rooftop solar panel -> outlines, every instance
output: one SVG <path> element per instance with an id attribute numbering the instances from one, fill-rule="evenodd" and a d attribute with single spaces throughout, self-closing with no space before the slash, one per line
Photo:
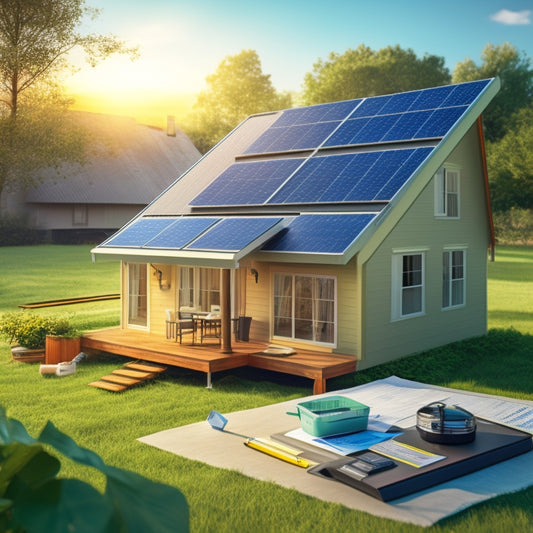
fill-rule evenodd
<path id="1" fill-rule="evenodd" d="M 220 218 L 208 217 L 182 217 L 177 219 L 174 223 L 165 229 L 152 239 L 146 242 L 145 246 L 152 248 L 158 248 L 181 249 L 191 241 L 196 238 L 214 224 L 220 220 Z"/>
<path id="2" fill-rule="evenodd" d="M 441 106 L 445 100 L 453 90 L 453 86 L 445 86 L 429 89 L 425 89 L 418 92 L 418 96 L 414 102 L 410 105 L 409 111 L 426 110 L 435 109 Z"/>
<path id="3" fill-rule="evenodd" d="M 205 189 L 189 203 L 193 206 L 242 205 L 263 204 L 274 192 L 298 167 L 305 160 L 301 158 L 290 158 L 251 162 L 241 162 L 233 164 L 221 174 Z"/>
<path id="4" fill-rule="evenodd" d="M 491 81 L 490 79 L 454 85 L 453 90 L 443 103 L 441 107 L 445 107 L 465 105 L 470 105 L 475 100 Z"/>
<path id="5" fill-rule="evenodd" d="M 267 203 L 271 204 L 365 202 L 390 200 L 432 150 L 432 148 L 413 149 L 391 150 L 338 155 L 320 156 L 309 159 L 295 174 Z"/>
<path id="6" fill-rule="evenodd" d="M 243 249 L 283 219 L 279 217 L 229 217 L 223 219 L 204 234 L 187 246 L 186 249 L 217 251 L 238 251 Z"/>
<path id="7" fill-rule="evenodd" d="M 166 228 L 175 222 L 177 218 L 140 218 L 132 224 L 119 232 L 108 241 L 104 243 L 104 246 L 115 247 L 115 246 L 134 247 L 141 247 L 149 240 L 153 238 Z"/>
<path id="8" fill-rule="evenodd" d="M 420 95 L 421 91 L 411 91 L 413 92 L 400 93 L 392 95 L 388 102 L 380 109 L 379 114 L 380 115 L 403 113 L 409 110 L 410 107 L 414 102 Z"/>
<path id="9" fill-rule="evenodd" d="M 352 111 L 360 102 L 360 100 L 353 100 L 316 105 L 308 107 L 291 109 L 286 110 L 276 122 L 245 150 L 245 154 L 265 153 L 307 149 L 314 149 L 320 146 L 331 133 Z"/>
<path id="10" fill-rule="evenodd" d="M 287 228 L 279 233 L 263 246 L 261 250 L 280 252 L 301 252 L 310 253 L 341 254 L 351 245 L 374 218 L 376 214 L 305 214 L 295 218 Z"/>

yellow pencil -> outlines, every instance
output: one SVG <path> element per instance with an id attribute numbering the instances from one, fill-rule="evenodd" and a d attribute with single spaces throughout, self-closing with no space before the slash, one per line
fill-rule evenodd
<path id="1" fill-rule="evenodd" d="M 247 446 L 284 461 L 301 467 L 306 468 L 310 466 L 310 464 L 307 460 L 285 452 L 280 449 L 275 448 L 270 446 L 264 442 L 260 442 L 252 438 L 253 439 L 248 439 L 243 443 Z"/>

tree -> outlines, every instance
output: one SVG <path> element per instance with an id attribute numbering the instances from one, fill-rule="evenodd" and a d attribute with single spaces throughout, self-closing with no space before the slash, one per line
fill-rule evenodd
<path id="1" fill-rule="evenodd" d="M 491 205 L 495 211 L 506 211 L 512 208 L 519 208 L 530 209 L 533 205 L 533 106 L 522 110 L 513 116 L 509 123 L 509 131 L 499 142 L 487 143 L 487 161 L 489 172 L 491 195 Z"/>
<path id="2" fill-rule="evenodd" d="M 193 114 L 184 129 L 199 150 L 204 153 L 213 146 L 249 115 L 262 112 L 283 109 L 291 106 L 291 97 L 287 94 L 278 94 L 272 85 L 269 75 L 263 74 L 260 60 L 256 51 L 252 50 L 244 50 L 236 55 L 227 57 L 220 63 L 215 72 L 206 78 L 207 89 L 199 94 L 193 108 Z"/>
<path id="3" fill-rule="evenodd" d="M 488 140 L 494 141 L 502 138 L 509 130 L 511 116 L 524 107 L 531 105 L 533 96 L 533 71 L 530 67 L 530 60 L 524 53 L 520 53 L 515 47 L 508 43 L 496 46 L 489 43 L 484 48 L 481 55 L 482 63 L 477 66 L 470 57 L 457 64 L 453 72 L 453 82 L 457 83 L 500 76 L 502 84 L 501 90 L 484 113 L 484 120 L 486 128 L 486 136 Z"/>
<path id="4" fill-rule="evenodd" d="M 326 61 L 320 59 L 314 64 L 312 72 L 306 74 L 304 79 L 303 102 L 308 105 L 383 94 L 387 94 L 443 85 L 450 82 L 450 73 L 444 65 L 444 58 L 427 54 L 421 59 L 410 49 L 404 50 L 397 45 L 388 47 L 375 51 L 362 44 L 358 48 L 346 50 L 343 54 L 332 52 Z"/>
<path id="5" fill-rule="evenodd" d="M 135 57 L 136 50 L 128 47 L 112 35 L 82 34 L 77 31 L 85 16 L 96 17 L 100 11 L 85 6 L 85 0 L 2 0 L 0 10 L 0 197 L 4 190 L 32 186 L 35 170 L 44 167 L 58 167 L 62 162 L 72 160 L 83 162 L 85 153 L 84 137 L 67 118 L 65 112 L 70 102 L 65 96 L 58 81 L 69 65 L 67 56 L 74 48 L 82 48 L 88 62 L 92 65 L 114 53 L 128 53 Z"/>

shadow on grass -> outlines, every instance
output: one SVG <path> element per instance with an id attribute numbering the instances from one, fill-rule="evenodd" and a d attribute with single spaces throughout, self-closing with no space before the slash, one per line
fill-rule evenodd
<path id="1" fill-rule="evenodd" d="M 475 389 L 490 389 L 517 394 L 533 394 L 533 382 L 530 378 L 533 365 L 533 336 L 521 333 L 512 329 L 492 329 L 484 336 L 449 344 L 438 348 L 355 373 L 355 384 L 360 384 L 394 375 L 407 379 L 438 385 L 445 386 L 453 382 L 471 383 Z M 334 383 L 340 389 L 347 378 L 338 378 Z"/>

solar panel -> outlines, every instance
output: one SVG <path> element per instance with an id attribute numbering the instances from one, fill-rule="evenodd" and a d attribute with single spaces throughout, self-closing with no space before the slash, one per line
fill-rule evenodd
<path id="1" fill-rule="evenodd" d="M 245 150 L 245 154 L 265 153 L 309 149 L 314 149 L 320 146 L 323 142 L 340 123 L 344 119 L 350 114 L 355 107 L 359 104 L 360 100 L 353 100 L 323 104 L 301 108 L 289 109 L 283 112 L 279 119 Z"/>
<path id="2" fill-rule="evenodd" d="M 146 242 L 153 238 L 166 228 L 175 222 L 177 218 L 140 218 L 132 224 L 119 232 L 102 246 L 112 246 L 139 247 L 143 246 Z"/>
<path id="3" fill-rule="evenodd" d="M 413 138 L 418 139 L 437 137 L 444 137 L 455 123 L 456 123 L 468 108 L 468 106 L 461 106 L 457 107 L 436 109 L 424 124 L 418 131 Z"/>
<path id="4" fill-rule="evenodd" d="M 351 245 L 374 218 L 376 214 L 306 214 L 296 217 L 286 229 L 278 234 L 262 247 L 264 251 L 319 253 L 341 254 Z"/>
<path id="5" fill-rule="evenodd" d="M 363 202 L 388 200 L 394 195 L 432 150 L 432 148 L 393 150 L 313 157 L 306 162 L 284 186 L 267 202 L 270 204 L 283 204 L 345 202 Z"/>
<path id="6" fill-rule="evenodd" d="M 431 153 L 433 148 L 428 147 L 426 148 L 420 148 L 413 150 L 411 154 L 394 173 L 378 192 L 374 197 L 374 201 L 389 201 L 394 196 L 413 174 L 415 171 Z"/>
<path id="7" fill-rule="evenodd" d="M 258 238 L 267 231 L 283 219 L 279 217 L 229 217 L 223 219 L 204 234 L 186 247 L 188 249 L 218 251 L 237 251 L 241 250 Z"/>
<path id="8" fill-rule="evenodd" d="M 465 105 L 470 105 L 488 85 L 492 81 L 489 79 L 455 85 L 453 90 L 446 100 L 443 103 L 441 107 L 445 107 Z"/>
<path id="9" fill-rule="evenodd" d="M 305 160 L 300 158 L 290 158 L 251 162 L 239 162 L 232 165 L 221 174 L 205 189 L 190 202 L 190 206 L 242 205 L 263 204 L 274 192 L 298 167 Z"/>
<path id="10" fill-rule="evenodd" d="M 172 224 L 152 239 L 146 242 L 144 245 L 150 248 L 158 248 L 181 249 L 191 241 L 196 238 L 214 224 L 220 220 L 220 218 L 208 217 L 180 217 Z"/>

